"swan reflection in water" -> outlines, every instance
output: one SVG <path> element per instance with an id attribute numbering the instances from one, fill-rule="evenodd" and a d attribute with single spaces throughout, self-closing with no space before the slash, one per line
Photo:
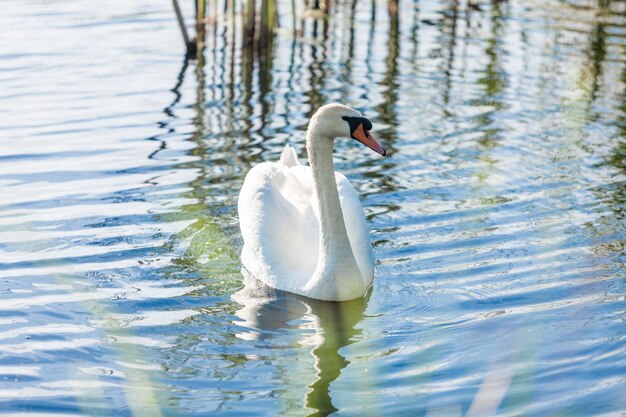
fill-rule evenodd
<path id="1" fill-rule="evenodd" d="M 313 410 L 311 416 L 325 416 L 338 410 L 332 404 L 329 388 L 330 384 L 337 379 L 341 372 L 350 362 L 338 352 L 341 348 L 354 342 L 354 337 L 360 334 L 361 330 L 355 327 L 362 320 L 371 290 L 365 297 L 354 300 L 341 302 L 331 302 L 311 299 L 268 287 L 243 271 L 245 287 L 231 296 L 233 300 L 242 306 L 236 313 L 239 319 L 236 324 L 247 328 L 245 332 L 238 333 L 236 337 L 246 340 L 255 340 L 261 343 L 284 335 L 286 329 L 307 330 L 311 333 L 302 332 L 302 337 L 294 343 L 294 347 L 299 346 L 311 346 L 314 363 L 315 378 L 308 386 L 309 390 L 305 399 L 305 406 Z"/>

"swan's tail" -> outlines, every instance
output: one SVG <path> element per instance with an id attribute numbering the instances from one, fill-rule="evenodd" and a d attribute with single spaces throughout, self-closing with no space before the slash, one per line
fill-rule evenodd
<path id="1" fill-rule="evenodd" d="M 280 158 L 280 162 L 288 167 L 300 165 L 300 163 L 298 160 L 297 155 L 294 148 L 288 144 L 286 144 L 281 154 Z"/>

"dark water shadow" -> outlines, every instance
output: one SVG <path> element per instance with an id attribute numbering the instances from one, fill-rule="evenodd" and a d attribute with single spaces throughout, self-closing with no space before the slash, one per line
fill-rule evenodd
<path id="1" fill-rule="evenodd" d="M 330 384 L 335 381 L 350 362 L 340 353 L 340 349 L 353 343 L 355 337 L 362 332 L 357 326 L 362 320 L 371 292 L 362 298 L 345 302 L 331 302 L 311 299 L 268 287 L 251 277 L 245 276 L 245 287 L 231 296 L 232 300 L 242 306 L 235 314 L 240 319 L 235 323 L 248 329 L 237 336 L 243 339 L 254 340 L 259 344 L 269 343 L 287 330 L 292 333 L 294 329 L 309 330 L 313 327 L 315 332 L 314 341 L 311 352 L 314 358 L 315 381 L 301 381 L 310 389 L 305 399 L 305 406 L 311 411 L 310 416 L 327 416 L 338 410 L 333 404 L 330 392 Z"/>

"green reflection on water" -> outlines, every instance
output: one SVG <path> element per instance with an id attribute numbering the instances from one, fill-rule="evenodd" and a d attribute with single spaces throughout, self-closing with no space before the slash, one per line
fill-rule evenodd
<path id="1" fill-rule="evenodd" d="M 246 329 L 237 336 L 245 340 L 257 340 L 257 347 L 271 344 L 273 338 L 285 331 L 300 332 L 299 338 L 293 341 L 292 348 L 310 352 L 313 357 L 313 374 L 307 369 L 298 369 L 294 375 L 289 371 L 277 370 L 285 380 L 285 385 L 302 384 L 307 386 L 309 390 L 304 399 L 304 406 L 311 411 L 310 416 L 326 416 L 338 410 L 333 404 L 330 392 L 330 386 L 339 376 L 349 362 L 339 351 L 344 347 L 350 345 L 361 332 L 358 325 L 363 319 L 370 293 L 366 297 L 346 302 L 329 302 L 310 299 L 271 289 L 257 282 L 252 277 L 247 277 L 246 287 L 234 294 L 232 299 L 242 306 L 235 314 L 239 317 L 238 323 Z M 285 401 L 285 414 L 291 414 L 302 409 L 302 404 L 297 401 Z"/>

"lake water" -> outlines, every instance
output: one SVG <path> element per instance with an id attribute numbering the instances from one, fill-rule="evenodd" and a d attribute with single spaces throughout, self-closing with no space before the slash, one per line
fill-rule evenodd
<path id="1" fill-rule="evenodd" d="M 294 37 L 289 2 L 281 3 L 281 28 L 266 53 L 241 46 L 241 24 L 222 12 L 223 4 L 212 3 L 202 60 L 187 60 L 170 1 L 64 1 L 4 0 L 0 22 L 0 416 L 169 416 L 186 415 L 279 416 L 626 416 L 626 5 L 616 1 L 488 1 L 400 0 L 398 14 L 383 1 L 333 2 L 328 22 L 307 19 Z M 345 303 L 327 303 L 243 288 L 239 257 L 242 245 L 236 211 L 237 194 L 246 173 L 257 162 L 277 159 L 284 142 L 292 143 L 304 158 L 303 140 L 308 118 L 319 105 L 336 100 L 360 109 L 374 124 L 373 132 L 390 151 L 385 159 L 347 140 L 336 144 L 336 169 L 347 175 L 362 198 L 378 260 L 374 285 L 366 299 Z M 191 19 L 193 2 L 183 1 L 183 12 Z"/>

